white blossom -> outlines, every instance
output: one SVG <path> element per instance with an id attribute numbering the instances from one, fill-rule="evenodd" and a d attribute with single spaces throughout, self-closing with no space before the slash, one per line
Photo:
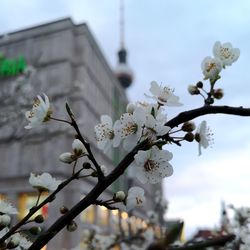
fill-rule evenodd
<path id="1" fill-rule="evenodd" d="M 199 155 L 201 155 L 201 148 L 203 147 L 205 150 L 208 147 L 211 140 L 211 136 L 212 134 L 210 130 L 207 126 L 207 122 L 203 120 L 197 129 L 196 133 L 195 138 L 198 143 L 198 147 Z"/>
<path id="2" fill-rule="evenodd" d="M 129 113 L 133 114 L 134 111 L 136 107 L 136 104 L 132 103 L 128 103 L 127 107 L 126 108 L 126 112 Z"/>
<path id="3" fill-rule="evenodd" d="M 109 248 L 114 242 L 116 238 L 116 236 L 114 235 L 105 235 L 95 234 L 94 238 L 92 240 L 92 247 L 93 245 L 94 249 L 99 250 L 105 250 L 109 249 Z"/>
<path id="4" fill-rule="evenodd" d="M 87 150 L 84 145 L 79 139 L 75 139 L 72 144 L 72 148 L 75 155 L 79 157 L 80 156 L 87 155 Z"/>
<path id="5" fill-rule="evenodd" d="M 173 169 L 170 163 L 168 162 L 173 158 L 172 153 L 166 150 L 160 150 L 158 147 L 154 146 L 152 148 L 146 151 L 143 151 L 139 150 L 137 154 L 135 156 L 135 165 L 137 172 L 136 171 L 136 176 L 140 182 L 144 184 L 150 182 L 148 183 L 154 184 L 159 183 L 164 177 L 171 176 L 173 173 Z"/>
<path id="6" fill-rule="evenodd" d="M 201 64 L 201 68 L 204 75 L 204 79 L 207 79 L 214 80 L 219 77 L 219 74 L 222 69 L 222 64 L 220 60 L 216 58 L 209 57 L 205 57 Z"/>
<path id="7" fill-rule="evenodd" d="M 28 240 L 26 240 L 28 239 L 19 233 L 14 233 L 16 234 L 13 234 L 10 238 L 9 242 L 13 242 L 11 243 L 16 246 L 15 250 L 24 250 L 29 248 L 32 244 L 32 242 Z"/>
<path id="8" fill-rule="evenodd" d="M 232 48 L 232 47 L 231 43 L 227 42 L 229 43 L 220 44 L 222 43 L 218 41 L 214 44 L 213 51 L 214 57 L 219 59 L 222 63 L 224 68 L 226 67 L 224 66 L 229 66 L 239 58 L 240 54 L 240 50 L 237 48 Z"/>
<path id="9" fill-rule="evenodd" d="M 68 163 L 69 164 L 76 160 L 75 156 L 73 156 L 75 155 L 69 152 L 64 152 L 66 153 L 62 153 L 59 157 L 59 160 L 65 163 Z"/>
<path id="10" fill-rule="evenodd" d="M 159 223 L 159 218 L 158 214 L 154 211 L 151 210 L 147 212 L 147 215 L 150 223 L 155 224 Z"/>
<path id="11" fill-rule="evenodd" d="M 150 96 L 146 95 L 146 96 L 155 100 L 159 103 L 157 104 L 168 106 L 182 106 L 182 103 L 179 102 L 179 97 L 173 94 L 174 90 L 169 87 L 159 85 L 156 81 L 152 81 L 151 83 L 150 92 L 151 92 L 153 96 Z"/>
<path id="12" fill-rule="evenodd" d="M 114 129 L 115 135 L 117 139 L 114 145 L 115 147 L 120 145 L 119 144 L 123 138 L 123 145 L 125 150 L 130 151 L 139 141 L 142 135 L 142 126 L 144 125 L 146 114 L 145 110 L 140 107 L 136 107 L 133 113 L 134 114 L 129 113 L 125 113 L 121 116 L 120 120 L 117 120 L 114 125 Z"/>
<path id="13" fill-rule="evenodd" d="M 125 191 L 119 191 L 115 193 L 113 199 L 116 201 L 124 201 L 126 197 L 125 193 L 123 192 Z"/>
<path id="14" fill-rule="evenodd" d="M 4 200 L 0 200 L 0 213 L 5 214 L 16 214 L 18 213 L 16 208 L 14 207 L 8 202 Z"/>
<path id="15" fill-rule="evenodd" d="M 144 190 L 140 187 L 138 187 L 134 186 L 136 187 L 132 187 L 128 190 L 128 194 L 126 200 L 126 207 L 128 211 L 135 208 L 136 207 L 141 207 L 145 203 Z"/>
<path id="16" fill-rule="evenodd" d="M 106 115 L 102 115 L 100 119 L 101 119 L 101 123 L 95 126 L 95 132 L 97 143 L 98 148 L 104 151 L 104 153 L 107 153 L 111 146 L 115 144 L 116 143 L 115 136 L 113 128 L 113 124 L 112 119 L 110 116 Z"/>
<path id="17" fill-rule="evenodd" d="M 58 186 L 62 181 L 57 180 L 54 178 L 48 173 L 44 173 L 40 175 L 35 174 L 31 173 L 30 175 L 29 182 L 32 186 L 40 191 L 52 191 L 56 190 Z"/>
<path id="18" fill-rule="evenodd" d="M 28 119 L 29 123 L 27 126 L 25 126 L 26 129 L 30 129 L 41 125 L 43 122 L 47 122 L 49 120 L 52 113 L 52 111 L 50 107 L 50 104 L 48 96 L 45 94 L 43 94 L 44 99 L 40 96 L 38 95 L 34 102 L 33 106 L 31 111 L 27 111 L 25 114 L 26 118 Z"/>
<path id="19" fill-rule="evenodd" d="M 0 226 L 5 227 L 9 225 L 11 221 L 11 219 L 9 215 L 7 214 L 2 214 L 4 215 L 0 215 Z"/>
<path id="20" fill-rule="evenodd" d="M 153 115 L 149 114 L 147 114 L 146 117 L 144 126 L 146 126 L 143 129 L 143 137 L 147 138 L 153 141 L 157 139 L 157 136 L 162 136 L 168 133 L 171 128 L 167 126 L 165 126 L 166 120 L 162 119 L 162 117 L 161 116 L 160 121 L 154 118 Z"/>
<path id="21" fill-rule="evenodd" d="M 73 152 L 67 152 L 63 153 L 59 156 L 59 160 L 65 163 L 67 163 L 69 164 L 75 161 L 79 158 L 84 156 L 88 154 L 87 150 L 83 143 L 78 139 L 75 139 L 72 144 L 72 146 Z"/>

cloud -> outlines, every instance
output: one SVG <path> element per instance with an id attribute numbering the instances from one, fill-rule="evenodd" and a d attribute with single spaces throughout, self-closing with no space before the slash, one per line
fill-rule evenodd
<path id="1" fill-rule="evenodd" d="M 220 204 L 221 200 L 225 200 L 228 203 L 232 203 L 238 206 L 247 205 L 245 206 L 250 206 L 247 202 L 249 195 L 249 179 L 250 173 L 249 162 L 250 158 L 249 154 L 250 150 L 250 143 L 246 147 L 231 151 L 221 151 L 216 154 L 216 158 L 206 158 L 195 160 L 190 160 L 186 167 L 183 168 L 165 181 L 166 195 L 170 202 L 170 208 L 168 214 L 168 218 L 176 217 L 184 219 L 185 223 L 187 226 L 187 234 L 189 235 L 194 231 L 196 227 L 212 227 L 219 224 L 220 208 Z"/>
<path id="2" fill-rule="evenodd" d="M 192 84 L 202 79 L 200 64 L 204 57 L 212 54 L 212 47 L 215 41 L 219 40 L 223 42 L 229 41 L 241 49 L 241 55 L 238 61 L 232 66 L 223 71 L 221 80 L 215 86 L 225 89 L 225 97 L 217 104 L 224 105 L 249 106 L 250 80 L 248 70 L 248 63 L 250 51 L 249 43 L 250 3 L 244 0 L 234 1 L 222 0 L 213 4 L 207 0 L 202 1 L 192 0 L 188 1 L 178 0 L 172 1 L 158 0 L 154 1 L 148 0 L 141 1 L 125 0 L 126 22 L 125 21 L 126 42 L 129 55 L 128 60 L 135 74 L 135 81 L 127 92 L 130 100 L 135 101 L 145 99 L 144 93 L 148 93 L 150 81 L 155 80 L 174 87 L 176 95 L 180 96 L 184 106 L 178 109 L 167 109 L 169 120 L 179 112 L 203 105 L 202 98 L 190 96 L 186 89 L 188 84 Z M 175 171 L 174 175 L 166 180 L 166 187 L 167 197 L 170 202 L 169 217 L 180 217 L 185 219 L 186 226 L 189 231 L 197 226 L 218 224 L 221 198 L 239 205 L 246 205 L 249 174 L 249 135 L 250 119 L 230 116 L 214 115 L 205 117 L 196 120 L 206 119 L 214 132 L 215 143 L 212 149 L 207 149 L 201 157 L 197 157 L 197 145 L 193 143 L 184 143 L 182 147 L 177 149 L 168 148 L 175 154 L 172 162 Z M 117 0 L 102 1 L 98 0 L 28 0 L 24 1 L 14 0 L 1 0 L 0 33 L 12 31 L 64 17 L 71 16 L 77 23 L 83 21 L 88 23 L 105 55 L 112 66 L 116 66 L 116 55 L 119 45 L 119 9 Z"/>

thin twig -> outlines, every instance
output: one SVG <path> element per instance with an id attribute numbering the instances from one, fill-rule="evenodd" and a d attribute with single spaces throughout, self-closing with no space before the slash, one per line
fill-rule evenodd
<path id="1" fill-rule="evenodd" d="M 28 214 L 19 222 L 10 229 L 0 240 L 0 245 L 14 233 L 16 232 L 16 230 L 26 223 L 36 212 L 46 204 L 54 200 L 57 193 L 62 190 L 65 186 L 69 184 L 72 180 L 77 179 L 78 176 L 83 169 L 81 169 L 73 175 L 68 179 L 61 183 L 56 190 L 49 195 L 45 200 L 38 205 L 33 207 L 30 209 Z"/>
<path id="2" fill-rule="evenodd" d="M 95 187 L 90 191 L 90 193 L 65 214 L 58 219 L 47 231 L 40 235 L 37 239 L 29 249 L 30 250 L 35 250 L 40 249 L 44 246 L 62 229 L 72 220 L 85 209 L 89 206 L 94 203 L 101 193 L 110 185 L 121 175 L 122 175 L 129 165 L 133 162 L 135 154 L 140 150 L 148 150 L 150 147 L 149 142 L 145 140 L 136 146 L 131 152 L 127 154 L 124 158 L 112 172 L 106 177 L 100 177 L 98 174 L 99 181 Z M 203 106 L 203 107 L 181 113 L 174 118 L 168 121 L 166 125 L 172 128 L 177 126 L 185 122 L 204 115 L 220 113 L 221 114 L 228 114 L 242 116 L 250 116 L 250 110 L 242 107 L 216 106 Z M 75 123 L 77 134 L 79 130 L 79 136 L 82 141 L 85 142 L 81 135 L 78 127 L 76 123 Z M 94 159 L 93 155 L 91 154 L 93 158 Z M 168 135 L 164 136 L 167 137 Z M 99 180 L 102 179 L 102 181 Z"/>
<path id="3" fill-rule="evenodd" d="M 189 245 L 180 246 L 174 247 L 168 247 L 165 249 L 170 250 L 199 250 L 206 247 L 219 246 L 224 246 L 225 244 L 230 242 L 234 240 L 235 239 L 235 235 L 231 234 L 229 235 L 217 237 L 213 239 L 209 239 L 201 242 L 195 242 Z"/>

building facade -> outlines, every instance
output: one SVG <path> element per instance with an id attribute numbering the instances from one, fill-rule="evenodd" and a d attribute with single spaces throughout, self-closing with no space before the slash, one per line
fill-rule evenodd
<path id="1" fill-rule="evenodd" d="M 108 167 L 109 171 L 117 164 L 124 154 L 121 149 L 110 151 L 107 156 L 97 149 L 94 134 L 94 125 L 99 123 L 100 115 L 107 114 L 116 119 L 125 111 L 127 100 L 125 91 L 119 82 L 105 59 L 94 38 L 86 24 L 75 25 L 70 18 L 11 33 L 0 38 L 0 82 L 1 86 L 0 97 L 1 108 L 0 119 L 0 146 L 1 170 L 0 193 L 19 208 L 19 219 L 23 217 L 30 207 L 34 205 L 37 195 L 28 183 L 30 172 L 42 173 L 49 172 L 52 176 L 63 180 L 70 176 L 72 169 L 67 165 L 59 162 L 58 157 L 61 153 L 71 151 L 71 146 L 75 133 L 73 129 L 62 123 L 50 121 L 40 128 L 29 130 L 23 129 L 27 122 L 24 116 L 25 111 L 30 109 L 34 98 L 38 94 L 46 93 L 49 97 L 53 111 L 53 116 L 58 118 L 67 119 L 67 114 L 65 110 L 65 101 L 69 103 L 79 124 L 82 133 L 89 142 L 98 162 Z M 81 241 L 81 229 L 94 224 L 98 225 L 104 230 L 116 230 L 117 212 L 112 213 L 101 207 L 92 206 L 85 211 L 77 218 L 78 230 L 71 234 L 65 229 L 48 244 L 47 249 L 69 249 L 74 247 Z M 86 195 L 96 182 L 92 178 L 74 182 L 56 196 L 56 201 L 50 204 L 41 211 L 47 218 L 58 218 L 60 215 L 59 211 L 61 206 L 70 207 Z M 128 188 L 128 179 L 125 174 L 103 194 L 102 198 L 109 198 L 115 191 Z M 133 217 L 137 224 L 143 223 L 142 219 L 146 213 L 143 209 L 134 212 L 137 217 Z M 43 225 L 45 229 L 53 222 L 48 219 Z M 153 195 L 152 188 L 147 188 L 148 196 Z M 120 216 L 126 220 L 128 214 L 124 213 Z M 12 68 L 5 66 L 15 64 Z"/>

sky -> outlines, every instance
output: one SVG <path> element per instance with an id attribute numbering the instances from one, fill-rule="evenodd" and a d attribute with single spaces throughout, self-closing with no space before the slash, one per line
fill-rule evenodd
<path id="1" fill-rule="evenodd" d="M 212 49 L 215 41 L 230 42 L 241 51 L 240 59 L 231 66 L 221 72 L 222 79 L 215 84 L 219 87 L 224 89 L 225 97 L 216 104 L 221 105 L 227 105 L 249 107 L 250 85 L 249 65 L 250 45 L 250 2 L 243 0 L 233 1 L 227 0 L 213 1 L 205 0 L 201 1 L 193 0 L 186 1 L 182 0 L 125 0 L 125 42 L 128 53 L 128 62 L 134 73 L 134 83 L 127 91 L 130 101 L 145 100 L 144 93 L 149 93 L 150 81 L 155 80 L 162 84 L 169 85 L 175 89 L 175 94 L 179 96 L 183 106 L 179 108 L 171 108 L 167 109 L 168 118 L 170 119 L 182 111 L 203 106 L 202 99 L 197 96 L 190 96 L 187 91 L 187 86 L 202 80 L 201 61 L 207 56 L 212 56 Z M 198 147 L 196 143 L 183 143 L 182 147 L 171 146 L 167 149 L 175 154 L 172 163 L 175 173 L 164 181 L 164 188 L 169 204 L 168 218 L 182 218 L 185 222 L 186 235 L 190 237 L 196 228 L 212 227 L 219 224 L 221 200 L 236 206 L 250 206 L 249 191 L 250 163 L 250 118 L 220 115 L 211 115 L 194 120 L 198 123 L 205 119 L 213 132 L 213 145 L 207 149 L 198 158 Z M 119 0 L 5 0 L 1 0 L 0 33 L 5 33 L 40 24 L 66 17 L 71 17 L 75 23 L 87 22 L 101 49 L 111 67 L 115 68 L 117 61 L 116 53 L 119 47 Z"/>

